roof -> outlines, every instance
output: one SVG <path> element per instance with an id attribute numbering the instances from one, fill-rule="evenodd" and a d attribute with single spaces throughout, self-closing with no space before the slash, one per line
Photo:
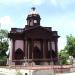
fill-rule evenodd
<path id="1" fill-rule="evenodd" d="M 49 39 L 50 37 L 55 37 L 58 38 L 59 37 L 57 31 L 52 31 L 52 28 L 51 27 L 42 27 L 42 26 L 29 26 L 27 25 L 25 26 L 25 28 L 12 28 L 10 32 L 8 35 L 10 39 L 11 36 L 14 36 L 14 37 L 17 36 L 19 38 L 19 37 L 25 37 L 25 36 L 28 36 L 29 37 L 30 36 L 32 38 L 31 36 L 34 36 L 33 38 L 35 37 L 36 38 L 37 36 L 40 36 L 39 38 L 44 38 L 45 39 L 45 38 L 48 38 Z M 36 36 L 36 37 L 35 36 Z"/>

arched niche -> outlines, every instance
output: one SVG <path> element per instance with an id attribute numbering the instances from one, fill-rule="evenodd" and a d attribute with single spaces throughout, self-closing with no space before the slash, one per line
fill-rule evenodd
<path id="1" fill-rule="evenodd" d="M 53 50 L 49 50 L 48 53 L 47 58 L 52 60 L 54 63 L 55 65 L 57 61 L 57 53 Z"/>
<path id="2" fill-rule="evenodd" d="M 22 49 L 18 48 L 15 52 L 15 62 L 16 60 L 15 64 L 17 65 L 21 65 L 22 63 L 22 61 L 20 60 L 24 59 L 24 53 Z"/>
<path id="3" fill-rule="evenodd" d="M 40 63 L 40 59 L 42 59 L 42 53 L 40 49 L 36 46 L 33 48 L 33 57 L 35 60 L 34 59 L 35 64 L 39 65 Z"/>

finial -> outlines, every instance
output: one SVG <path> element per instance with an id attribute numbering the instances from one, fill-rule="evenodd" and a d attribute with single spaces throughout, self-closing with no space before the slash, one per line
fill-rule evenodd
<path id="1" fill-rule="evenodd" d="M 36 8 L 34 7 L 31 8 L 34 12 Z"/>
<path id="2" fill-rule="evenodd" d="M 34 7 L 32 7 L 31 10 L 31 14 L 37 14 L 36 8 Z"/>

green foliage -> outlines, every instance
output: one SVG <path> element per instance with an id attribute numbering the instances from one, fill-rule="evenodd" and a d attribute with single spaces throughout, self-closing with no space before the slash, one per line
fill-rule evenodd
<path id="1" fill-rule="evenodd" d="M 6 30 L 0 30 L 0 41 L 4 40 L 4 38 L 6 38 L 5 42 L 8 38 L 8 31 Z"/>
<path id="2" fill-rule="evenodd" d="M 17 72 L 16 75 L 22 75 L 22 73 L 21 72 Z"/>
<path id="3" fill-rule="evenodd" d="M 7 56 L 2 56 L 4 57 L 0 57 L 0 66 L 5 66 L 7 62 Z"/>
<path id="4" fill-rule="evenodd" d="M 68 52 L 66 51 L 68 50 L 61 50 L 59 54 L 59 59 L 60 57 L 59 61 L 60 59 L 60 64 L 68 64 L 67 60 L 69 56 Z"/>
<path id="5" fill-rule="evenodd" d="M 61 50 L 59 56 L 62 58 L 68 58 L 69 56 L 68 52 L 66 51 L 68 50 Z"/>
<path id="6" fill-rule="evenodd" d="M 69 56 L 73 56 L 75 59 L 75 37 L 74 37 L 71 35 L 70 35 L 66 37 L 67 39 L 67 43 L 64 49 L 60 51 L 59 55 L 59 59 L 60 57 L 62 61 L 60 62 L 63 64 L 67 64 L 67 58 L 68 60 Z"/>
<path id="7" fill-rule="evenodd" d="M 7 35 L 8 37 L 8 32 L 5 30 L 0 30 L 0 65 L 5 65 L 6 63 L 7 57 L 6 52 L 8 49 L 9 44 L 8 46 L 8 40 Z"/>
<path id="8" fill-rule="evenodd" d="M 67 43 L 65 48 L 70 56 L 71 56 L 75 57 L 75 36 L 74 38 L 71 34 L 70 36 L 67 36 Z"/>
<path id="9" fill-rule="evenodd" d="M 0 40 L 0 57 L 6 56 L 6 52 L 8 49 L 8 45 L 9 47 L 8 42 L 1 42 Z"/>

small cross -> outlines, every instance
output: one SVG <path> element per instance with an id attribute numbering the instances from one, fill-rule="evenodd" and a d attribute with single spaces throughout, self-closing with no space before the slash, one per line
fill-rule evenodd
<path id="1" fill-rule="evenodd" d="M 31 8 L 34 12 L 36 8 L 34 7 Z"/>

